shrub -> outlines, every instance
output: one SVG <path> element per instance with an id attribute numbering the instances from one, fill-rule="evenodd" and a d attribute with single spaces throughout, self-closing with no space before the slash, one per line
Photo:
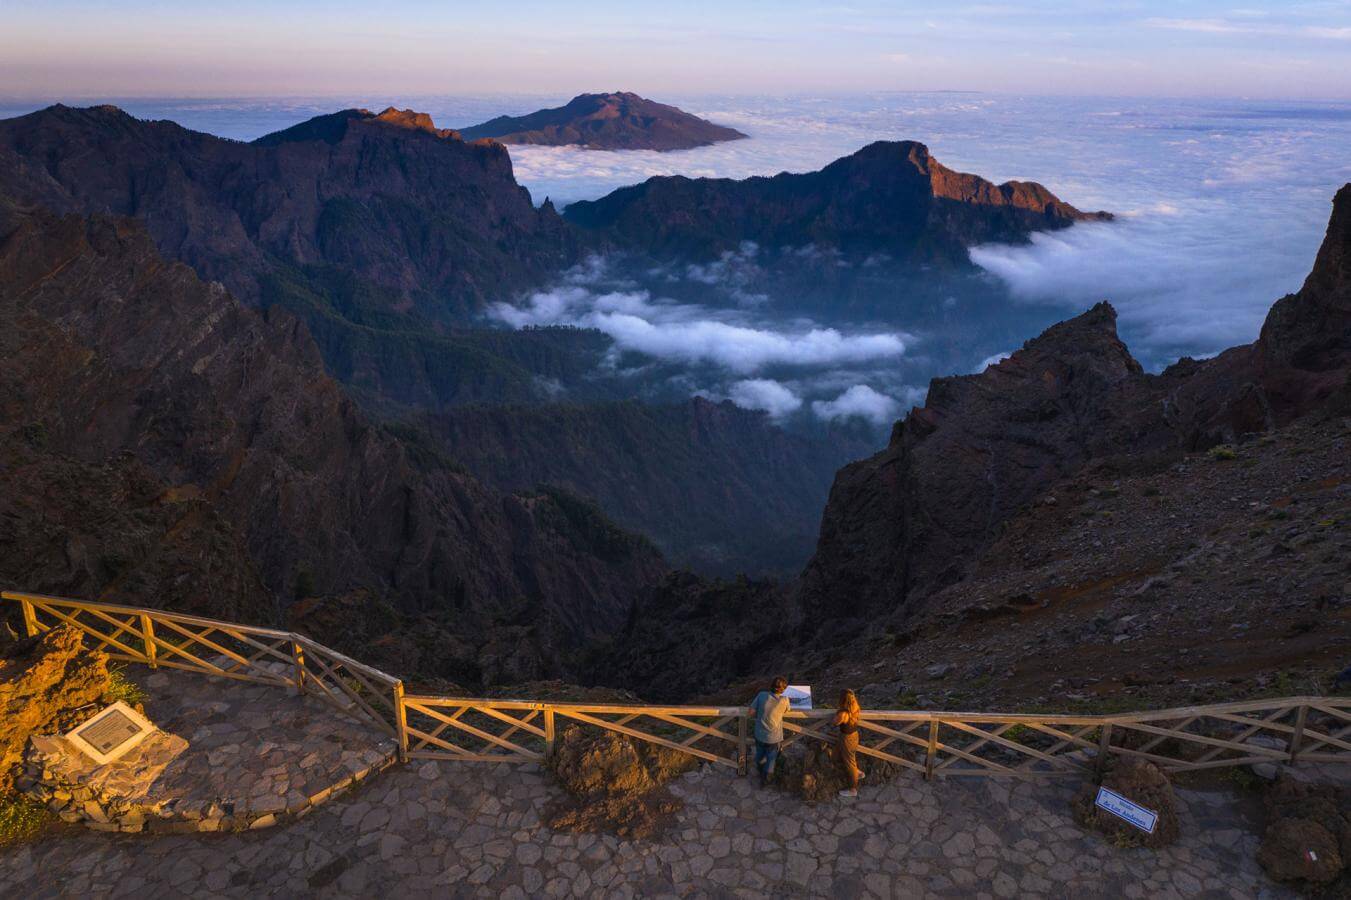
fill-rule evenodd
<path id="1" fill-rule="evenodd" d="M 27 797 L 17 795 L 0 797 L 0 847 L 31 841 L 40 835 L 53 822 L 53 817 L 42 804 Z"/>
<path id="2" fill-rule="evenodd" d="M 1238 455 L 1235 449 L 1229 445 L 1218 445 L 1208 450 L 1208 456 L 1212 459 L 1218 461 L 1231 461 L 1237 459 Z"/>
<path id="3" fill-rule="evenodd" d="M 134 682 L 127 677 L 123 668 L 110 669 L 109 687 L 107 691 L 107 697 L 114 702 L 121 701 L 134 707 L 144 703 L 148 699 L 148 695 Z"/>

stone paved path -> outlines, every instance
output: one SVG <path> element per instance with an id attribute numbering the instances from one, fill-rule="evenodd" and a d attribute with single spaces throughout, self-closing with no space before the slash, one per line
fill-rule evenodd
<path id="1" fill-rule="evenodd" d="M 69 785 L 61 785 L 57 801 L 69 803 L 62 814 L 66 819 L 93 818 L 96 827 L 108 830 L 225 830 L 269 826 L 285 816 L 301 813 L 389 764 L 396 757 L 397 743 L 387 735 L 313 697 L 294 695 L 272 685 L 246 683 L 168 669 L 155 672 L 135 666 L 126 672 L 147 691 L 146 714 L 160 728 L 187 741 L 187 748 L 165 746 L 163 761 L 154 758 L 156 743 L 148 740 L 117 763 L 91 770 L 95 773 L 139 768 L 138 778 L 123 786 L 116 776 L 109 783 L 134 790 L 111 789 L 95 796 L 70 798 Z"/>
<path id="2" fill-rule="evenodd" d="M 179 896 L 602 896 L 1065 897 L 1285 897 L 1293 894 L 1267 881 L 1254 860 L 1257 841 L 1232 792 L 1180 790 L 1183 839 L 1163 852 L 1118 849 L 1080 831 L 1068 814 L 1071 783 L 1005 783 L 989 779 L 926 782 L 917 778 L 864 789 L 859 800 L 807 806 L 721 771 L 695 771 L 672 784 L 688 803 L 671 832 L 658 842 L 628 842 L 609 837 L 552 833 L 540 821 L 554 790 L 536 768 L 426 762 L 389 770 L 299 820 L 261 831 L 234 834 L 153 836 L 82 833 L 0 853 L 0 895 L 152 897 Z"/>

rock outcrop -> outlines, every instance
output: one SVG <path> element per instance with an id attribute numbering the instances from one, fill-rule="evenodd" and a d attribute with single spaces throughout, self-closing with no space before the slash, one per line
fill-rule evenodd
<path id="1" fill-rule="evenodd" d="M 32 736 L 62 732 L 82 721 L 76 710 L 92 711 L 87 708 L 103 699 L 111 687 L 107 653 L 89 650 L 81 644 L 82 633 L 68 626 L 61 626 L 46 633 L 39 639 L 22 641 L 0 660 L 0 798 L 11 794 L 18 765 Z"/>
<path id="2" fill-rule="evenodd" d="M 552 809 L 548 824 L 555 830 L 613 833 L 630 840 L 656 838 L 671 821 L 682 804 L 663 787 L 672 778 L 698 767 L 698 760 L 693 756 L 606 730 L 584 729 L 576 725 L 567 727 L 557 740 L 554 754 L 548 762 L 549 770 L 571 796 Z"/>
<path id="3" fill-rule="evenodd" d="M 1351 791 L 1337 785 L 1297 782 L 1286 777 L 1268 788 L 1264 800 L 1267 822 L 1261 845 L 1258 851 L 1258 860 L 1270 876 L 1277 881 L 1302 882 L 1304 887 L 1330 884 L 1341 877 L 1351 863 Z"/>
<path id="4" fill-rule="evenodd" d="M 590 366 L 596 353 L 585 333 L 479 340 L 460 331 L 492 303 L 544 282 L 580 258 L 578 238 L 549 204 L 536 208 L 526 190 L 516 183 L 506 148 L 491 142 L 467 143 L 420 112 L 348 110 L 318 117 L 250 143 L 222 139 L 165 121 L 141 121 L 114 107 L 74 108 L 59 105 L 0 123 L 0 196 L 56 211 L 126 215 L 142 219 L 163 258 L 189 264 L 203 280 L 220 282 L 247 305 L 283 307 L 307 322 L 330 373 L 373 400 L 434 406 L 490 391 L 504 399 L 530 399 L 532 379 L 521 360 L 535 361 L 551 377 L 563 366 Z"/>
<path id="5" fill-rule="evenodd" d="M 1154 830 L 1147 832 L 1096 806 L 1097 785 L 1085 784 L 1072 803 L 1074 818 L 1083 826 L 1104 833 L 1116 846 L 1140 846 L 1155 848 L 1166 846 L 1176 841 L 1180 833 L 1176 799 L 1167 775 L 1152 763 L 1144 760 L 1120 758 L 1114 762 L 1102 781 L 1102 786 L 1159 815 Z"/>
<path id="6" fill-rule="evenodd" d="M 848 618 L 901 607 L 959 580 L 1012 516 L 1093 460 L 1144 469 L 1188 452 L 1237 441 L 1292 421 L 1345 393 L 1351 366 L 1351 283 L 1344 257 L 1351 226 L 1351 185 L 1339 192 L 1323 249 L 1302 291 L 1276 302 L 1257 342 L 1203 362 L 1184 360 L 1157 376 L 1144 373 L 1115 334 L 1115 311 L 1106 303 L 1050 329 L 1005 360 L 976 375 L 934 379 L 926 403 L 897 424 L 885 451 L 840 470 L 824 514 L 817 554 L 803 575 L 806 604 L 825 603 Z"/>
<path id="7" fill-rule="evenodd" d="M 112 106 L 78 109 L 59 105 L 0 123 L 0 193 L 59 211 L 103 212 L 142 218 L 163 256 L 190 264 L 204 279 L 221 281 L 241 300 L 260 300 L 281 266 L 302 277 L 308 267 L 332 267 L 355 276 L 368 288 L 353 298 L 369 326 L 416 311 L 425 321 L 441 321 L 478 310 L 485 298 L 497 298 L 535 282 L 574 259 L 566 229 L 551 208 L 535 209 L 526 190 L 515 182 L 506 149 L 493 143 L 465 143 L 454 131 L 435 128 L 427 115 L 393 108 L 378 114 L 357 108 L 322 116 L 245 144 L 189 130 L 168 121 L 141 121 Z"/>
<path id="8" fill-rule="evenodd" d="M 234 609 L 278 609 L 298 597 L 332 595 L 359 589 L 397 608 L 402 623 L 441 622 L 449 627 L 426 629 L 401 665 L 475 684 L 482 676 L 478 654 L 500 627 L 532 662 L 530 678 L 555 674 L 568 648 L 623 623 L 633 593 L 660 576 L 666 565 L 649 545 L 614 528 L 592 509 L 537 493 L 505 495 L 486 489 L 443 457 L 421 451 L 368 422 L 325 372 L 303 325 L 278 309 L 260 314 L 240 304 L 220 285 L 202 283 L 188 267 L 163 261 L 143 228 L 133 220 L 17 211 L 0 220 L 0 347 L 8 363 L 0 372 L 0 437 L 7 441 L 41 433 L 49 467 L 100 467 L 129 452 L 163 489 L 146 514 L 146 545 L 114 565 L 91 568 L 72 561 L 68 532 L 41 523 L 78 514 L 34 502 L 10 505 L 20 516 L 3 527 L 29 537 L 50 532 L 51 548 L 29 542 L 6 582 L 22 575 L 27 589 L 50 590 L 77 584 L 93 595 L 155 605 L 171 597 L 201 611 L 212 591 L 227 594 Z M 194 560 L 238 559 L 241 544 L 268 596 L 247 600 L 253 576 L 241 573 L 234 588 L 212 587 Z M 83 540 L 87 546 L 118 546 L 114 520 Z M 189 554 L 172 549 L 195 526 L 204 532 Z M 344 642 L 346 628 L 314 637 Z M 177 500 L 191 500 L 184 512 L 162 510 Z M 158 527 L 178 515 L 181 527 Z"/>
<path id="9" fill-rule="evenodd" d="M 461 130 L 466 140 L 490 138 L 506 144 L 575 145 L 595 150 L 628 150 L 639 149 L 663 151 L 687 149 L 747 137 L 739 131 L 701 119 L 675 107 L 649 100 L 630 92 L 615 92 L 602 94 L 581 94 L 561 107 L 540 110 L 523 116 L 502 116 Z"/>
<path id="10" fill-rule="evenodd" d="M 977 176 L 955 172 L 932 158 L 925 144 L 906 142 L 876 142 L 815 172 L 738 180 L 661 176 L 615 191 L 597 200 L 573 203 L 564 210 L 567 221 L 602 232 L 613 242 L 659 258 L 710 259 L 750 241 L 763 248 L 792 248 L 841 253 L 847 261 L 885 260 L 967 266 L 967 247 L 986 242 L 1025 242 L 1032 231 L 1062 228 L 1079 221 L 1111 219 L 1109 213 L 1084 213 L 1058 199 L 1039 183 L 1012 182 L 996 185 Z"/>

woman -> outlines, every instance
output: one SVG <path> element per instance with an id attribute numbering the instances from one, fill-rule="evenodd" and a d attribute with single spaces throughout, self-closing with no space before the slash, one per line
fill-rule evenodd
<path id="1" fill-rule="evenodd" d="M 831 723 L 838 728 L 836 745 L 845 773 L 849 785 L 848 789 L 840 791 L 840 795 L 846 797 L 858 797 L 858 782 L 864 775 L 857 765 L 857 749 L 859 745 L 859 734 L 860 706 L 854 691 L 846 688 L 841 695 L 838 709 Z"/>

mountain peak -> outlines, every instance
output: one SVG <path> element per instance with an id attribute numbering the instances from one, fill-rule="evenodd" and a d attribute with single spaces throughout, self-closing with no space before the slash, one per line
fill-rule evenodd
<path id="1" fill-rule="evenodd" d="M 439 137 L 457 139 L 461 136 L 454 129 L 437 129 L 430 114 L 407 109 L 400 109 L 390 106 L 371 118 L 375 121 L 392 126 L 427 132 Z"/>
<path id="2" fill-rule="evenodd" d="M 1064 228 L 1079 221 L 1111 219 L 1108 213 L 1085 213 L 1062 201 L 1039 183 L 1013 181 L 999 184 L 943 166 L 923 143 L 912 141 L 876 141 L 816 171 L 737 180 L 656 176 L 638 185 L 618 189 L 597 200 L 572 203 L 563 216 L 584 227 L 609 230 L 615 242 L 631 244 L 657 256 L 715 257 L 749 239 L 767 249 L 813 245 L 860 259 L 879 253 L 906 263 L 969 266 L 968 247 L 984 243 L 1022 243 L 1034 231 Z"/>
<path id="3" fill-rule="evenodd" d="M 1351 363 L 1351 187 L 1351 182 L 1340 189 L 1333 200 L 1333 209 L 1324 239 L 1317 254 L 1314 265 L 1299 292 L 1282 298 L 1271 309 L 1264 323 L 1257 346 L 1268 363 L 1313 372 L 1337 372 Z"/>
<path id="4" fill-rule="evenodd" d="M 287 142 L 321 141 L 332 144 L 339 142 L 346 134 L 349 126 L 354 123 L 368 123 L 424 132 L 440 138 L 459 140 L 459 133 L 451 129 L 438 129 L 429 114 L 390 106 L 377 114 L 365 108 L 349 108 L 333 113 L 317 116 L 293 126 L 258 138 L 253 143 L 260 146 L 273 146 Z"/>
<path id="5" fill-rule="evenodd" d="M 743 133 L 699 118 L 675 107 L 651 101 L 631 92 L 618 91 L 606 93 L 586 93 L 577 95 L 563 106 L 540 110 L 524 116 L 502 116 L 462 130 L 466 140 L 490 138 L 509 144 L 576 145 L 598 150 L 643 149 L 663 151 L 690 148 L 747 137 Z"/>

